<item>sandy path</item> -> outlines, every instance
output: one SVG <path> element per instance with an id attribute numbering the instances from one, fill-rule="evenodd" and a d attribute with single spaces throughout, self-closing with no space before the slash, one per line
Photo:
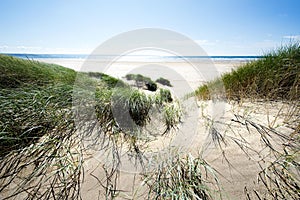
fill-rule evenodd
<path id="1" fill-rule="evenodd" d="M 247 119 L 265 126 L 273 125 L 272 126 L 288 135 L 292 130 L 288 129 L 283 122 L 285 118 L 280 114 L 286 112 L 288 106 L 279 102 L 270 104 L 264 103 L 252 103 L 234 104 L 226 103 L 225 114 L 219 122 L 216 122 L 214 126 L 225 139 L 225 143 L 221 143 L 221 149 L 218 144 L 213 142 L 206 126 L 207 122 L 208 110 L 212 106 L 212 102 L 199 102 L 199 105 L 204 104 L 208 106 L 202 107 L 205 111 L 201 113 L 198 119 L 200 123 L 197 135 L 193 137 L 185 151 L 196 156 L 201 152 L 202 157 L 216 170 L 220 173 L 218 176 L 223 189 L 223 194 L 225 199 L 245 199 L 244 191 L 245 185 L 250 192 L 252 189 L 261 190 L 257 185 L 257 176 L 260 170 L 259 165 L 256 163 L 264 158 L 264 162 L 260 162 L 264 167 L 275 158 L 270 155 L 269 149 L 266 149 L 259 133 L 252 127 L 250 127 L 250 132 L 242 125 L 230 120 L 235 118 L 234 113 L 243 116 Z M 100 194 L 98 193 L 104 190 L 99 184 L 95 176 L 101 180 L 105 180 L 101 160 L 92 156 L 86 163 L 86 167 L 85 178 L 82 189 L 84 199 L 89 199 Z M 122 192 L 117 199 L 143 199 L 147 189 L 143 184 L 141 177 L 134 173 L 121 171 L 118 183 L 118 187 Z M 248 142 L 247 145 L 248 149 L 244 148 L 248 155 L 234 142 L 233 138 L 236 139 L 244 139 Z M 280 150 L 283 142 L 279 137 L 273 136 L 270 140 L 275 148 Z M 160 137 L 158 143 L 152 143 L 152 148 L 158 147 L 162 144 L 167 145 L 171 138 Z M 280 107 L 284 109 L 279 114 Z M 269 118 L 265 115 L 269 112 Z M 105 196 L 101 196 L 101 199 Z"/>

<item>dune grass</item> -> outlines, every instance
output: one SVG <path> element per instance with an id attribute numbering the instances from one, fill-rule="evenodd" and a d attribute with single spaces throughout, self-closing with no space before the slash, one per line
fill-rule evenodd
<path id="1" fill-rule="evenodd" d="M 0 55 L 0 88 L 12 88 L 21 87 L 26 85 L 40 85 L 60 83 L 68 84 L 72 84 L 75 80 L 76 76 L 76 72 L 74 70 L 62 67 L 58 65 L 52 64 L 42 63 L 37 61 L 31 60 L 26 60 L 4 55 Z"/>
<path id="2" fill-rule="evenodd" d="M 207 163 L 202 159 L 198 157 L 194 157 L 190 154 L 189 154 L 182 158 L 178 154 L 173 156 L 169 156 L 169 159 L 165 160 L 158 167 L 158 169 L 150 173 L 144 175 L 145 183 L 149 189 L 148 199 L 199 199 L 208 200 L 212 199 L 216 192 L 220 195 L 219 191 L 221 191 L 220 185 L 217 176 L 217 172 Z M 218 197 L 222 199 L 222 195 Z"/>
<path id="3" fill-rule="evenodd" d="M 77 198 L 80 185 L 80 178 L 82 161 L 78 155 L 80 155 L 79 148 L 74 148 L 76 139 L 73 136 L 76 130 L 71 109 L 72 105 L 72 100 L 73 86 L 76 76 L 76 71 L 56 65 L 43 63 L 31 60 L 25 60 L 4 55 L 0 55 L 0 109 L 1 111 L 0 124 L 0 193 L 7 194 L 0 197 L 3 199 L 24 198 L 32 199 L 36 198 L 45 199 L 61 197 L 72 198 Z M 10 186 L 15 182 L 19 184 L 14 187 Z M 50 171 L 53 173 L 47 175 Z"/>
<path id="4" fill-rule="evenodd" d="M 59 110 L 70 108 L 72 104 L 72 92 L 73 86 L 76 76 L 76 71 L 56 65 L 43 63 L 30 60 L 25 60 L 4 55 L 0 55 L 0 83 L 1 121 L 0 125 L 1 135 L 1 148 L 0 155 L 4 155 L 15 149 L 21 149 L 25 146 L 28 146 L 41 137 L 50 130 L 54 129 L 61 118 Z"/>
<path id="5" fill-rule="evenodd" d="M 14 88 L 15 89 L 1 89 L 0 92 L 1 111 L 0 128 L 1 132 L 0 149 L 0 156 L 3 156 L 13 150 L 20 149 L 33 143 L 42 137 L 43 135 L 52 130 L 59 125 L 64 115 L 57 110 L 59 110 L 71 108 L 72 100 L 72 87 L 68 85 L 63 85 L 50 85 L 46 88 L 38 87 Z"/>
<path id="6" fill-rule="evenodd" d="M 217 89 L 219 85 L 224 85 L 226 92 L 227 98 L 231 99 L 250 98 L 258 98 L 276 100 L 281 99 L 292 100 L 296 100 L 300 98 L 300 43 L 295 43 L 280 48 L 267 54 L 259 59 L 248 63 L 229 73 L 223 75 L 217 79 L 199 87 L 195 92 L 196 96 L 202 99 L 209 99 L 211 91 Z"/>
<path id="7" fill-rule="evenodd" d="M 142 129 L 151 120 L 149 111 L 156 103 L 162 113 L 167 112 L 168 120 L 166 126 L 166 131 L 177 125 L 181 116 L 177 112 L 178 107 L 166 111 L 165 107 L 172 102 L 163 98 L 157 103 L 157 95 L 147 95 L 139 89 L 131 88 L 121 81 L 105 74 L 96 72 L 84 73 L 78 73 L 73 70 L 56 65 L 42 63 L 31 60 L 25 60 L 4 55 L 0 55 L 0 107 L 1 111 L 0 126 L 0 190 L 1 198 L 6 199 L 20 198 L 29 199 L 47 199 L 51 198 L 74 199 L 80 199 L 80 191 L 83 168 L 83 153 L 85 146 L 83 140 L 91 139 L 95 143 L 102 143 L 101 148 L 112 151 L 115 156 L 113 160 L 114 166 L 110 166 L 110 173 L 105 169 L 108 177 L 117 176 L 120 165 L 121 147 L 126 146 L 118 142 L 127 143 L 129 148 L 127 153 L 134 156 L 142 164 L 143 154 L 140 142 L 146 140 L 140 134 Z M 80 124 L 76 124 L 76 108 L 74 109 L 74 93 L 81 95 L 78 105 L 96 112 L 96 121 L 90 120 L 94 112 L 88 112 L 82 119 L 78 120 Z M 107 196 L 115 196 L 117 184 L 109 181 L 102 184 Z M 123 117 L 123 113 L 130 123 L 121 124 L 116 115 Z M 95 89 L 93 98 L 89 98 L 91 89 Z M 95 128 L 95 124 L 100 124 L 99 129 Z M 128 116 L 120 111 L 128 112 Z M 172 116 L 172 112 L 178 114 Z M 125 128 L 131 123 L 131 127 Z M 106 189 L 111 185 L 111 189 Z"/>

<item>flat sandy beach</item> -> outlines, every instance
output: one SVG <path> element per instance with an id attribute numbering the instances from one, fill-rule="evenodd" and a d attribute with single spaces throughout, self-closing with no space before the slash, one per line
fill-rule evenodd
<path id="1" fill-rule="evenodd" d="M 73 69 L 77 71 L 92 71 L 103 72 L 107 74 L 111 75 L 117 78 L 124 78 L 125 75 L 130 73 L 134 74 L 139 73 L 148 76 L 154 80 L 159 77 L 163 77 L 167 78 L 172 82 L 176 84 L 176 81 L 180 81 L 184 80 L 193 88 L 191 89 L 195 89 L 204 82 L 211 80 L 217 77 L 226 72 L 229 72 L 243 63 L 249 62 L 246 60 L 213 60 L 209 59 L 202 61 L 195 61 L 191 63 L 183 61 L 177 62 L 136 62 L 124 61 L 104 62 L 100 60 L 71 59 L 66 59 L 48 58 L 46 59 L 36 59 L 39 61 L 43 62 L 56 64 Z"/>

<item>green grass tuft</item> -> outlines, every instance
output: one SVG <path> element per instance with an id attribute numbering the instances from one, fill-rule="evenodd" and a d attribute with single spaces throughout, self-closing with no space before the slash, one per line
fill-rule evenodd
<path id="1" fill-rule="evenodd" d="M 61 125 L 64 126 L 63 120 L 65 111 L 65 109 L 70 109 L 72 102 L 72 87 L 69 85 L 54 85 L 46 87 L 32 87 L 9 89 L 0 89 L 0 108 L 1 112 L 0 125 L 0 157 L 9 153 L 13 150 L 19 150 L 34 143 L 42 137 Z"/>
<path id="2" fill-rule="evenodd" d="M 204 85 L 199 87 L 195 92 L 196 96 L 203 99 L 211 98 L 211 91 L 217 89 L 216 85 L 221 82 L 225 88 L 227 97 L 231 99 L 248 98 L 254 98 L 281 99 L 294 100 L 300 98 L 300 43 L 296 43 L 280 48 L 277 50 L 267 54 L 260 59 L 248 63 L 229 73 L 224 74 L 219 78 Z"/>

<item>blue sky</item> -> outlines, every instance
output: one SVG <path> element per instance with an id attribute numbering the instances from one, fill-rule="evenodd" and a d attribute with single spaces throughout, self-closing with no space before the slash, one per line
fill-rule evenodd
<path id="1" fill-rule="evenodd" d="M 300 39 L 300 0 L 197 0 L 148 0 L 106 1 L 94 0 L 1 0 L 0 9 L 0 53 L 89 53 L 104 41 L 120 33 L 140 28 L 162 28 L 172 30 L 183 34 L 198 42 L 209 55 L 260 55 L 264 52 L 289 42 Z"/>

